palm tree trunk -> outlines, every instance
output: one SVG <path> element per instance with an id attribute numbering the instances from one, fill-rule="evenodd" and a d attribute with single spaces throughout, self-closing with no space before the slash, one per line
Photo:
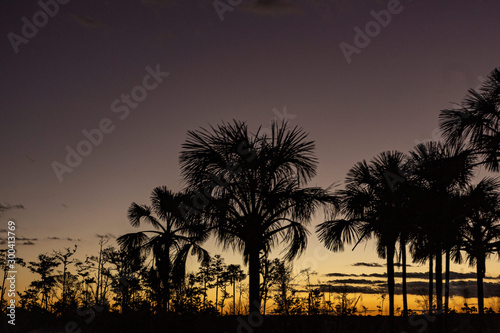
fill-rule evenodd
<path id="1" fill-rule="evenodd" d="M 282 294 L 282 300 L 283 304 L 284 312 L 285 315 L 289 315 L 287 299 L 287 285 L 283 280 L 281 284 Z"/>
<path id="2" fill-rule="evenodd" d="M 165 296 L 163 301 L 163 305 L 164 311 L 168 312 L 169 310 L 170 292 L 171 285 L 170 284 L 170 272 L 171 268 L 170 261 L 170 252 L 169 250 L 170 248 L 168 243 L 166 246 L 166 251 L 165 256 L 162 261 L 162 268 L 160 269 L 164 270 L 162 276 L 163 274 L 162 279 L 164 284 L 165 290 Z"/>
<path id="3" fill-rule="evenodd" d="M 249 313 L 261 314 L 260 313 L 260 265 L 259 250 L 254 248 L 249 251 Z"/>
<path id="4" fill-rule="evenodd" d="M 386 247 L 387 255 L 387 272 L 388 282 L 389 304 L 389 315 L 394 318 L 394 296 L 395 292 L 394 269 L 394 246 L 388 246 Z"/>
<path id="5" fill-rule="evenodd" d="M 483 281 L 485 273 L 485 260 L 483 255 L 479 255 L 477 259 L 477 289 L 478 307 L 478 311 L 479 315 L 483 315 L 484 313 L 484 296 Z"/>
<path id="6" fill-rule="evenodd" d="M 436 284 L 437 306 L 437 314 L 441 314 L 443 309 L 443 305 L 442 280 L 442 256 L 441 249 L 438 249 L 436 253 Z"/>
<path id="7" fill-rule="evenodd" d="M 450 250 L 448 249 L 446 250 L 445 259 L 445 299 L 444 312 L 448 314 L 449 306 L 449 298 L 450 292 L 449 288 L 450 284 Z"/>
<path id="8" fill-rule="evenodd" d="M 406 240 L 402 238 L 401 243 L 401 250 L 400 248 L 402 259 L 402 282 L 403 304 L 403 316 L 406 317 L 408 316 L 408 310 L 407 289 L 407 282 L 406 255 Z"/>
<path id="9" fill-rule="evenodd" d="M 429 300 L 429 314 L 432 314 L 433 310 L 433 257 L 432 252 L 429 256 L 429 288 L 428 292 Z"/>

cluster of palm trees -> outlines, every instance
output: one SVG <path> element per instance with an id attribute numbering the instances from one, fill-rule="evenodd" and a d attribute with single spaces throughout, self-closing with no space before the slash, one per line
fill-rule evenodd
<path id="1" fill-rule="evenodd" d="M 474 168 L 484 164 L 489 170 L 498 171 L 498 156 L 500 152 L 500 135 L 498 131 L 500 118 L 500 71 L 494 69 L 479 92 L 471 90 L 460 109 L 445 110 L 440 114 L 442 132 L 445 139 L 444 143 L 431 141 L 417 145 L 408 155 L 395 151 L 383 152 L 369 162 L 363 161 L 356 164 L 347 175 L 345 189 L 337 192 L 340 202 L 340 213 L 344 218 L 325 222 L 317 227 L 319 238 L 332 251 L 342 251 L 345 243 L 359 242 L 374 236 L 377 240 L 378 255 L 387 260 L 387 271 L 390 315 L 394 315 L 394 257 L 398 249 L 402 264 L 403 314 L 408 314 L 406 284 L 406 254 L 409 249 L 414 261 L 420 263 L 429 262 L 429 312 L 433 307 L 433 261 L 435 261 L 435 276 L 438 311 L 448 311 L 450 262 L 462 263 L 464 257 L 472 266 L 476 264 L 479 314 L 484 312 L 483 279 L 485 275 L 485 263 L 487 258 L 494 253 L 500 254 L 500 199 L 498 178 L 485 177 L 473 185 Z M 443 255 L 445 263 L 445 303 L 443 308 Z"/>
<path id="2" fill-rule="evenodd" d="M 318 237 L 331 251 L 342 251 L 346 244 L 361 242 L 372 237 L 376 238 L 378 255 L 387 260 L 387 269 L 390 315 L 394 316 L 394 262 L 396 254 L 400 255 L 403 271 L 404 314 L 408 313 L 406 290 L 406 255 L 408 250 L 415 262 L 429 262 L 429 300 L 433 299 L 433 270 L 435 277 L 438 310 L 446 310 L 448 306 L 450 262 L 466 260 L 477 267 L 479 311 L 484 309 L 482 282 L 485 272 L 485 261 L 488 256 L 499 252 L 500 230 L 499 218 L 500 208 L 499 179 L 486 177 L 474 185 L 474 174 L 477 166 L 484 165 L 490 170 L 499 171 L 498 156 L 500 149 L 499 121 L 500 71 L 494 69 L 480 91 L 470 91 L 461 108 L 442 111 L 440 118 L 444 142 L 428 142 L 418 145 L 408 154 L 396 151 L 383 152 L 371 160 L 357 163 L 347 174 L 345 189 L 334 191 L 317 187 L 307 187 L 307 183 L 316 173 L 318 162 L 314 154 L 314 144 L 300 127 L 289 127 L 287 123 L 273 123 L 270 130 L 251 133 L 245 123 L 236 121 L 205 129 L 190 131 L 180 155 L 180 166 L 186 185 L 185 190 L 176 194 L 163 187 L 156 188 L 151 196 L 152 206 L 132 204 L 128 212 L 130 222 L 134 228 L 145 222 L 154 229 L 123 235 L 118 240 L 120 245 L 131 251 L 139 250 L 152 254 L 164 289 L 163 305 L 168 310 L 170 285 L 184 275 L 187 255 L 195 254 L 202 263 L 209 259 L 208 254 L 200 245 L 212 234 L 222 247 L 240 251 L 248 267 L 250 312 L 260 312 L 260 273 L 262 265 L 274 248 L 281 247 L 285 259 L 292 260 L 306 249 L 309 231 L 306 227 L 319 207 L 332 219 L 317 226 Z M 443 256 L 445 269 L 445 305 L 443 301 Z"/>

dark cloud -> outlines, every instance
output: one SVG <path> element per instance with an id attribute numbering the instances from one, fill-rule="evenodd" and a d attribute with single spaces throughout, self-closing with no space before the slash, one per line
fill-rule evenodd
<path id="1" fill-rule="evenodd" d="M 380 264 L 376 263 L 374 263 L 358 262 L 353 264 L 352 265 L 352 266 L 356 266 L 360 267 L 358 266 L 367 267 L 384 267 Z"/>
<path id="2" fill-rule="evenodd" d="M 88 17 L 89 16 L 82 16 L 73 14 L 72 17 L 74 21 L 75 22 L 84 27 L 87 28 L 93 29 L 98 28 L 103 28 L 107 26 L 102 22 L 102 21 Z"/>
<path id="3" fill-rule="evenodd" d="M 16 209 L 22 209 L 26 208 L 22 205 L 20 204 L 13 204 L 15 205 L 9 204 L 4 204 L 0 203 L 0 216 L 2 216 L 4 212 L 9 210 Z"/>
<path id="4" fill-rule="evenodd" d="M 352 279 L 344 279 L 332 280 L 328 281 L 328 283 L 337 284 L 368 284 L 381 283 L 385 283 L 384 281 L 378 280 L 358 279 L 354 279 L 350 278 Z"/>
<path id="5" fill-rule="evenodd" d="M 358 276 L 354 274 L 335 273 L 328 273 L 324 275 L 327 277 L 343 277 L 354 276 Z"/>
<path id="6" fill-rule="evenodd" d="M 394 266 L 397 267 L 401 267 L 404 266 L 400 263 L 394 263 Z M 406 264 L 406 267 L 414 267 L 410 264 Z M 383 266 L 387 266 L 386 264 Z"/>
<path id="7" fill-rule="evenodd" d="M 476 297 L 477 293 L 477 284 L 475 280 L 470 280 L 466 281 L 463 280 L 459 281 L 450 281 L 450 296 L 458 296 L 467 298 L 472 297 Z M 428 291 L 428 282 L 418 281 L 414 282 L 408 282 L 407 285 L 408 293 L 414 295 L 427 295 Z M 483 284 L 484 288 L 484 297 L 500 297 L 500 281 L 496 282 L 486 282 Z M 396 284 L 396 292 L 398 295 L 402 293 L 401 284 Z"/>
<path id="8" fill-rule="evenodd" d="M 321 292 L 341 293 L 345 292 L 350 293 L 375 294 L 379 294 L 386 293 L 386 288 L 375 286 L 368 285 L 364 286 L 355 286 L 347 284 L 347 285 L 338 286 L 326 285 L 320 285 L 316 287 L 319 287 Z"/>
<path id="9" fill-rule="evenodd" d="M 22 245 L 35 245 L 35 243 L 31 241 L 26 241 L 21 244 Z"/>
<path id="10" fill-rule="evenodd" d="M 16 240 L 21 241 L 38 241 L 38 239 L 36 238 L 31 238 L 21 237 L 17 237 Z"/>
<path id="11" fill-rule="evenodd" d="M 6 233 L 7 231 L 7 229 L 0 229 L 0 233 Z"/>
<path id="12" fill-rule="evenodd" d="M 360 274 L 357 276 L 364 277 L 370 277 L 381 278 L 385 278 L 386 276 L 386 274 L 384 273 L 373 273 L 369 274 Z M 396 272 L 395 274 L 397 274 Z"/>
<path id="13" fill-rule="evenodd" d="M 380 280 L 354 279 L 355 278 L 348 279 L 330 280 L 327 284 L 315 285 L 323 292 L 341 292 L 346 289 L 348 293 L 359 293 L 372 294 L 387 293 L 387 285 L 386 281 Z M 450 282 L 450 295 L 468 298 L 476 297 L 477 293 L 477 285 L 475 280 L 456 280 Z M 428 293 L 428 281 L 407 281 L 407 291 L 409 295 L 424 296 Z M 485 297 L 500 297 L 500 279 L 497 278 L 495 282 L 484 282 L 484 293 Z M 399 280 L 395 282 L 395 295 L 402 295 L 402 285 Z"/>
<path id="14" fill-rule="evenodd" d="M 261 15 L 270 15 L 274 16 L 281 15 L 287 15 L 300 13 L 301 11 L 292 1 L 286 0 L 258 0 L 251 3 L 242 5 L 240 6 L 246 11 L 254 14 Z"/>
<path id="15" fill-rule="evenodd" d="M 78 239 L 74 238 L 66 237 L 64 238 L 53 236 L 46 238 L 49 240 L 62 240 L 76 242 L 80 242 L 81 240 L 79 237 Z"/>
<path id="16" fill-rule="evenodd" d="M 324 275 L 327 277 L 360 277 L 381 278 L 386 278 L 387 274 L 386 273 L 356 274 L 334 273 L 329 273 Z M 473 272 L 462 273 L 452 271 L 450 274 L 450 280 L 454 280 L 475 279 L 477 274 Z M 407 279 L 419 279 L 428 280 L 428 272 L 407 272 Z M 401 272 L 395 272 L 395 277 L 399 278 L 403 277 Z M 497 279 L 500 277 L 487 276 L 486 279 Z"/>

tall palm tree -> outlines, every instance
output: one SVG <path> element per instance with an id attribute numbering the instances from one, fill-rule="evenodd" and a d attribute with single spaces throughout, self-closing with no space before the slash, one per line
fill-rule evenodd
<path id="1" fill-rule="evenodd" d="M 319 238 L 327 248 L 333 251 L 343 251 L 345 243 L 349 244 L 356 240 L 358 243 L 373 236 L 377 239 L 377 250 L 380 257 L 387 260 L 387 280 L 389 296 L 389 315 L 394 317 L 394 259 L 397 243 L 400 236 L 400 223 L 405 217 L 405 195 L 403 191 L 405 181 L 404 177 L 408 172 L 407 168 L 406 157 L 403 153 L 396 151 L 382 152 L 369 163 L 365 161 L 359 162 L 348 172 L 345 189 L 338 192 L 341 202 L 341 212 L 346 218 L 324 222 L 316 227 Z"/>
<path id="2" fill-rule="evenodd" d="M 261 255 L 269 253 L 276 245 L 285 246 L 284 257 L 290 260 L 301 254 L 306 248 L 308 231 L 306 227 L 317 207 L 336 201 L 329 191 L 318 187 L 302 187 L 316 174 L 317 160 L 314 154 L 314 142 L 306 140 L 308 135 L 299 127 L 289 128 L 285 122 L 280 124 L 272 123 L 270 131 L 263 133 L 259 130 L 252 136 L 244 122 L 235 121 L 231 123 L 225 123 L 209 130 L 203 128 L 189 132 L 180 155 L 180 161 L 182 173 L 190 189 L 198 192 L 194 202 L 203 218 L 214 229 L 217 240 L 225 247 L 231 247 L 242 252 L 245 264 L 248 264 L 250 312 L 260 313 L 260 275 Z"/>
<path id="3" fill-rule="evenodd" d="M 458 108 L 440 111 L 440 128 L 447 142 L 453 144 L 469 140 L 470 145 L 474 152 L 482 157 L 482 161 L 489 170 L 494 171 L 499 171 L 500 167 L 499 159 L 500 153 L 500 71 L 497 67 L 489 75 L 478 91 L 470 89 L 464 100 Z"/>
<path id="4" fill-rule="evenodd" d="M 484 297 L 483 280 L 485 276 L 486 268 L 486 259 L 493 254 L 498 253 L 498 246 L 500 242 L 500 183 L 499 178 L 484 178 L 476 185 L 470 185 L 464 193 L 465 221 L 461 231 L 462 237 L 461 250 L 465 251 L 467 260 L 471 266 L 476 265 L 477 277 L 477 293 L 479 314 L 484 314 Z"/>
<path id="5" fill-rule="evenodd" d="M 443 310 L 442 285 L 442 257 L 445 253 L 447 282 L 445 294 L 449 295 L 449 276 L 450 268 L 449 261 L 452 255 L 456 254 L 460 228 L 457 212 L 457 195 L 470 181 L 473 175 L 473 159 L 469 150 L 464 149 L 462 145 L 448 145 L 438 142 L 430 141 L 418 145 L 410 152 L 413 168 L 411 179 L 411 184 L 414 194 L 412 204 L 418 220 L 419 243 L 426 246 L 414 246 L 418 253 L 414 253 L 415 259 L 422 261 L 423 257 L 422 250 L 427 250 L 429 259 L 435 258 L 436 269 L 435 273 L 437 300 L 437 311 Z"/>
<path id="6" fill-rule="evenodd" d="M 133 202 L 128 210 L 128 218 L 132 226 L 137 228 L 141 226 L 141 222 L 152 227 L 154 229 L 124 234 L 117 239 L 118 244 L 126 251 L 131 251 L 141 250 L 144 255 L 152 254 L 157 271 L 162 284 L 163 291 L 162 304 L 163 309 L 168 311 L 172 285 L 184 280 L 186 259 L 190 253 L 197 256 L 199 261 L 206 261 L 210 258 L 207 251 L 200 246 L 209 237 L 203 224 L 195 223 L 187 223 L 178 207 L 191 196 L 185 193 L 174 193 L 163 186 L 153 189 L 151 196 L 151 205 L 140 205 Z"/>

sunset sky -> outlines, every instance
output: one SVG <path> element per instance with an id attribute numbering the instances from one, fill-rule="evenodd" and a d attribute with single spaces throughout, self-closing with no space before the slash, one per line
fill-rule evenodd
<path id="1" fill-rule="evenodd" d="M 19 256 L 32 261 L 39 253 L 50 252 L 77 244 L 80 257 L 97 252 L 97 234 L 119 235 L 136 230 L 129 226 L 126 213 L 131 202 L 147 204 L 153 187 L 165 185 L 176 192 L 184 187 L 177 159 L 187 131 L 235 119 L 247 122 L 252 130 L 268 126 L 273 119 L 286 118 L 291 125 L 301 125 L 315 143 L 319 166 L 317 175 L 309 185 L 326 187 L 334 183 L 340 188 L 350 167 L 385 150 L 409 151 L 416 143 L 439 138 L 437 130 L 439 111 L 461 101 L 468 89 L 477 87 L 493 68 L 500 66 L 500 7 L 497 0 L 457 1 L 404 0 L 350 1 L 346 0 L 276 1 L 243 1 L 233 8 L 227 0 L 215 2 L 211 0 L 120 0 L 98 1 L 44 0 L 53 16 L 39 14 L 42 8 L 38 1 L 0 1 L 0 85 L 2 96 L 0 103 L 0 204 L 22 205 L 25 209 L 7 209 L 0 218 L 0 230 L 5 229 L 10 218 L 16 222 Z M 297 267 L 310 267 L 319 273 L 312 281 L 340 280 L 355 286 L 363 285 L 361 279 L 384 283 L 385 262 L 377 258 L 373 242 L 363 243 L 354 251 L 348 246 L 345 253 L 328 253 L 317 240 L 312 227 L 323 221 L 319 215 L 312 223 L 308 251 L 295 262 Z M 90 148 L 81 142 L 86 139 L 84 133 L 100 127 L 106 131 Z M 68 149 L 87 149 L 85 155 L 71 167 L 67 162 Z M 495 258 L 487 263 L 487 276 L 500 277 L 500 266 Z M 240 255 L 224 252 L 227 263 L 240 263 Z M 34 278 L 24 269 L 19 277 L 21 286 Z M 468 273 L 476 268 L 453 265 L 453 272 Z M 366 295 L 363 302 L 374 308 L 377 295 Z M 211 240 L 206 247 L 212 254 L 223 253 Z M 410 273 L 426 272 L 427 268 L 411 264 Z M 500 298 L 500 288 L 486 285 L 486 290 Z M 2 231 L 0 243 L 4 248 L 6 234 Z M 365 32 L 368 23 L 368 40 L 358 36 Z M 345 53 L 347 43 L 357 51 Z M 426 284 L 425 277 L 409 281 Z M 375 17 L 387 20 L 380 27 Z M 132 93 L 138 102 L 125 100 Z M 499 279 L 488 279 L 487 283 L 498 283 Z M 462 295 L 458 285 L 453 292 Z M 457 309 L 464 302 L 457 298 Z M 39 26 L 28 27 L 35 21 Z"/>

